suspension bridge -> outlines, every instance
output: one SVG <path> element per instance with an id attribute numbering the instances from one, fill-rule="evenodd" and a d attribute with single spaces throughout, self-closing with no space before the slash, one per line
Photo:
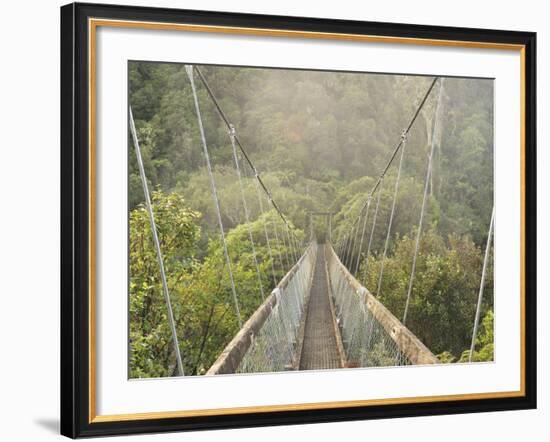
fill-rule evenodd
<path id="1" fill-rule="evenodd" d="M 310 235 L 308 240 L 301 239 L 296 229 L 277 203 L 238 137 L 236 129 L 224 112 L 200 69 L 189 64 L 186 68 L 190 82 L 201 141 L 220 233 L 226 267 L 229 277 L 234 310 L 240 329 L 207 372 L 207 375 L 246 373 L 430 364 L 438 363 L 438 357 L 406 326 L 415 280 L 416 266 L 427 203 L 444 81 L 437 77 L 433 79 L 407 125 L 403 130 L 385 165 L 356 217 L 349 221 L 347 230 L 333 243 L 333 218 L 331 212 L 309 212 Z M 388 253 L 404 155 L 410 131 L 430 95 L 437 93 L 430 149 L 427 158 L 422 203 L 417 224 L 403 316 L 398 318 L 380 302 L 385 261 Z M 241 316 L 239 289 L 235 283 L 218 193 L 202 117 L 196 82 L 197 77 L 205 89 L 227 129 L 232 149 L 234 166 L 240 187 L 240 196 L 258 283 L 258 291 L 263 302 L 245 322 Z M 183 362 L 166 278 L 161 248 L 131 107 L 129 111 L 130 128 L 141 177 L 162 284 L 178 375 L 184 375 Z M 277 221 L 264 219 L 263 230 L 273 277 L 273 287 L 269 292 L 261 273 L 256 249 L 258 245 L 250 226 L 251 215 L 245 192 L 244 180 L 253 180 L 261 214 L 273 209 L 278 217 Z M 377 228 L 386 228 L 377 287 L 365 287 L 363 283 L 369 262 L 374 234 Z M 473 354 L 479 325 L 481 307 L 494 222 L 494 206 L 488 230 L 475 316 L 473 320 L 470 360 Z M 390 213 L 384 224 L 380 219 L 379 212 L 382 185 L 392 164 L 397 167 Z M 327 222 L 327 234 L 324 240 L 318 242 L 313 231 L 313 217 L 323 216 Z M 281 279 L 277 280 L 275 268 L 277 264 L 288 270 Z M 276 244 L 284 245 L 282 253 Z"/>

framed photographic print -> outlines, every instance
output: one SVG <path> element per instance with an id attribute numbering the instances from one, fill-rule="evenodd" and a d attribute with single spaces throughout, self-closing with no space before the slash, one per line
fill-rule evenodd
<path id="1" fill-rule="evenodd" d="M 288 424 L 534 408 L 536 404 L 535 33 L 87 4 L 72 4 L 61 7 L 61 434 L 71 437 Z"/>

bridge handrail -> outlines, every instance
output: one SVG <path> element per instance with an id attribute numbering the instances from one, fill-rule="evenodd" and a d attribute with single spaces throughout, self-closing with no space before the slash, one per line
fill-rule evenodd
<path id="1" fill-rule="evenodd" d="M 241 329 L 229 343 L 206 373 L 206 375 L 211 375 L 235 373 L 242 359 L 252 344 L 254 337 L 258 335 L 262 327 L 277 304 L 278 299 L 277 292 L 285 289 L 305 259 L 314 249 L 314 244 L 312 241 L 300 258 L 296 263 L 285 275 L 264 301 L 245 323 Z"/>
<path id="2" fill-rule="evenodd" d="M 358 296 L 363 297 L 366 306 L 373 316 L 382 326 L 399 348 L 412 364 L 435 364 L 440 362 L 434 354 L 373 295 L 356 279 L 342 263 L 330 243 L 326 248 L 329 252 L 327 258 L 336 262 L 340 271 Z"/>

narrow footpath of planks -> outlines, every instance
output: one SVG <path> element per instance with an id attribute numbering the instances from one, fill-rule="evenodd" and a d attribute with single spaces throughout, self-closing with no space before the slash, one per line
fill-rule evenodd
<path id="1" fill-rule="evenodd" d="M 303 342 L 299 369 L 304 370 L 341 368 L 342 364 L 340 355 L 338 351 L 336 333 L 334 325 L 330 302 L 325 265 L 325 255 L 320 245 L 317 255 L 314 273 L 305 320 L 305 324 Z"/>

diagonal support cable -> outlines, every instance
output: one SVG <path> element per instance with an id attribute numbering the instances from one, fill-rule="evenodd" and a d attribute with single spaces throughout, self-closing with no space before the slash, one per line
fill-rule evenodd
<path id="1" fill-rule="evenodd" d="M 382 190 L 379 186 L 378 190 L 377 203 L 376 201 L 375 212 L 373 218 L 373 222 L 371 228 L 367 249 L 364 269 L 363 274 L 363 279 L 365 282 L 367 275 L 368 265 L 370 256 L 371 248 L 375 230 L 381 197 L 381 192 Z"/>
<path id="2" fill-rule="evenodd" d="M 370 207 L 372 198 L 369 198 L 367 203 L 366 212 L 364 218 L 361 237 L 357 259 L 355 267 L 355 272 L 353 273 L 357 276 L 360 264 L 361 258 L 362 249 L 365 235 L 367 224 L 369 212 Z"/>
<path id="3" fill-rule="evenodd" d="M 141 179 L 146 202 L 147 210 L 149 217 L 152 234 L 162 281 L 163 292 L 167 308 L 167 314 L 169 322 L 178 371 L 181 376 L 184 376 L 184 371 L 179 345 L 171 302 L 167 282 L 162 254 L 151 201 L 140 148 L 131 107 L 129 107 L 129 113 L 130 127 L 137 159 Z"/>
<path id="4" fill-rule="evenodd" d="M 350 257 L 349 260 L 349 266 L 350 272 L 352 271 L 354 261 L 356 256 L 355 253 L 356 245 L 358 242 L 359 237 L 359 233 L 361 230 L 361 224 L 360 222 L 363 217 L 364 219 L 363 212 L 365 211 L 366 207 L 362 207 L 358 218 L 359 222 L 357 222 L 355 228 L 355 232 L 353 244 Z M 357 259 L 359 258 L 357 255 Z"/>
<path id="5" fill-rule="evenodd" d="M 275 267 L 275 261 L 273 251 L 271 245 L 271 239 L 268 232 L 267 223 L 267 215 L 264 215 L 265 211 L 264 210 L 261 191 L 257 180 L 254 180 L 254 184 L 255 186 L 259 204 L 260 213 L 264 218 L 263 227 L 266 240 L 266 244 L 268 251 L 268 255 L 270 259 L 274 288 L 277 284 L 277 279 Z M 281 264 L 282 267 L 282 261 Z"/>
<path id="6" fill-rule="evenodd" d="M 198 99 L 194 79 L 192 66 L 186 65 L 186 69 L 191 85 L 201 138 L 209 176 L 213 198 L 215 204 L 218 222 L 221 234 L 223 249 L 225 258 L 228 268 L 230 278 L 232 294 L 234 303 L 235 311 L 239 326 L 239 328 L 242 328 L 242 322 L 238 299 L 228 250 L 225 235 L 224 228 L 221 216 L 221 212 L 217 190 L 209 155 Z"/>
<path id="7" fill-rule="evenodd" d="M 278 205 L 274 200 L 271 193 L 258 172 L 237 135 L 235 135 L 235 141 L 241 152 L 244 158 L 254 172 L 255 178 L 266 195 L 268 200 L 284 223 L 288 226 L 291 231 L 293 236 L 296 237 L 293 227 L 289 223 L 286 217 L 281 210 Z M 202 72 L 197 66 L 192 65 L 188 65 L 190 69 L 196 71 L 201 81 L 213 103 L 218 113 L 226 125 L 228 130 L 231 130 L 232 125 L 224 111 L 222 109 L 219 103 Z"/>
<path id="8" fill-rule="evenodd" d="M 361 211 L 359 213 L 361 214 L 363 209 L 365 208 L 370 197 L 371 199 L 378 189 L 387 173 L 392 163 L 403 145 L 404 140 L 408 135 L 413 125 L 421 111 L 439 78 L 440 77 L 434 77 L 411 119 L 406 127 L 403 131 L 399 142 L 393 151 L 384 169 L 378 179 L 369 193 Z M 352 228 L 360 221 L 359 216 L 352 222 Z"/>
<path id="9" fill-rule="evenodd" d="M 391 232 L 396 205 L 397 198 L 404 155 L 406 144 L 406 136 L 407 135 L 403 134 L 402 148 L 399 162 L 397 174 L 394 190 L 392 206 L 388 223 L 387 233 L 386 235 L 383 253 L 381 261 L 381 264 L 377 289 L 377 296 L 379 297 L 381 293 L 381 288 L 383 276 L 385 260 L 387 255 L 387 251 Z"/>
<path id="10" fill-rule="evenodd" d="M 235 130 L 233 126 L 229 134 L 232 146 L 232 149 L 235 166 L 239 182 L 241 196 L 249 238 L 251 245 L 252 252 L 257 275 L 260 292 L 262 301 L 265 297 L 263 286 L 262 279 L 257 257 L 256 249 L 253 237 L 252 228 L 250 224 L 250 217 L 243 184 L 238 156 L 235 143 Z"/>
<path id="11" fill-rule="evenodd" d="M 404 312 L 402 324 L 403 323 L 405 326 L 409 308 L 410 301 L 415 275 L 416 266 L 422 229 L 430 179 L 432 168 L 432 164 L 435 147 L 435 137 L 432 135 L 432 143 L 429 154 L 424 190 L 419 222 L 416 234 L 415 246 L 411 270 L 408 287 Z M 435 128 L 439 121 L 438 116 L 441 102 L 443 85 L 443 81 L 441 79 L 438 98 L 435 113 L 436 116 L 433 128 L 433 133 L 435 133 Z"/>
<path id="12" fill-rule="evenodd" d="M 486 277 L 486 273 L 489 257 L 491 246 L 491 241 L 493 233 L 494 227 L 495 209 L 493 205 L 493 207 L 487 241 L 486 245 L 484 258 L 481 278 L 476 309 L 476 312 L 473 330 L 469 356 L 469 362 L 472 362 L 473 355 L 475 350 L 475 345 L 477 334 L 480 317 L 481 307 Z"/>

